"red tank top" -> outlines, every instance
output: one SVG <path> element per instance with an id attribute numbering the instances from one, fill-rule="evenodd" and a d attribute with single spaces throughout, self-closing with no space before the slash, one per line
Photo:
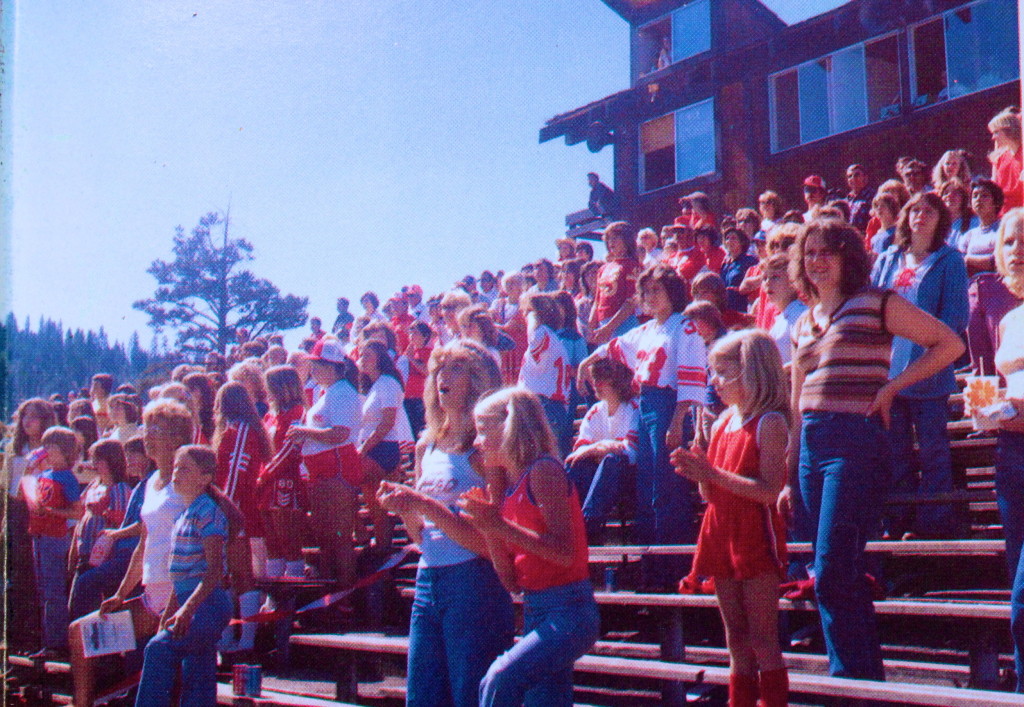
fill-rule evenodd
<path id="1" fill-rule="evenodd" d="M 572 565 L 565 567 L 542 559 L 514 545 L 508 546 L 514 557 L 514 564 L 518 583 L 524 590 L 537 591 L 576 582 L 588 578 L 588 547 L 583 514 L 575 486 L 566 476 L 565 481 L 570 498 L 570 521 L 573 552 Z M 546 532 L 546 523 L 529 490 L 530 471 L 537 463 L 547 460 L 557 464 L 554 459 L 540 459 L 523 473 L 513 490 L 508 494 L 502 507 L 502 517 L 522 527 L 541 533 Z"/>
<path id="2" fill-rule="evenodd" d="M 786 559 L 786 530 L 784 521 L 773 504 L 769 506 L 735 495 L 718 486 L 708 483 L 708 504 L 703 517 L 692 574 L 743 580 L 774 572 L 783 573 Z M 707 454 L 710 463 L 721 470 L 747 477 L 757 476 L 760 465 L 760 456 L 757 444 L 757 432 L 761 417 L 756 417 L 737 429 L 729 430 L 734 412 L 730 411 L 712 435 Z"/>

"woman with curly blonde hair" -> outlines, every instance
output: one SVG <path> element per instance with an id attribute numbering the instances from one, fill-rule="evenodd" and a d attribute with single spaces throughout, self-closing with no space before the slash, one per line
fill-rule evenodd
<path id="1" fill-rule="evenodd" d="M 411 619 L 408 664 L 409 706 L 449 704 L 468 707 L 478 705 L 479 683 L 493 660 L 512 645 L 513 617 L 511 602 L 488 559 L 488 549 L 482 536 L 454 508 L 461 493 L 490 486 L 497 495 L 505 491 L 499 474 L 484 468 L 482 456 L 474 450 L 473 408 L 481 397 L 501 384 L 500 371 L 489 351 L 475 341 L 459 340 L 433 350 L 424 393 L 427 425 L 416 448 L 416 488 L 382 481 L 377 497 L 384 508 L 400 514 L 407 529 L 422 549 Z M 444 602 L 435 600 L 443 594 Z"/>

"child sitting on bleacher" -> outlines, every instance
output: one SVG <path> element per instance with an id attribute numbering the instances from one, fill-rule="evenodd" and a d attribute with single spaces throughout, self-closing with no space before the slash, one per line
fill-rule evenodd
<path id="1" fill-rule="evenodd" d="M 635 499 L 635 470 L 639 422 L 639 407 L 635 400 L 632 385 L 632 372 L 626 365 L 609 358 L 600 358 L 593 363 L 591 374 L 598 402 L 589 409 L 583 419 L 572 451 L 565 459 L 568 474 L 575 484 L 583 504 L 588 539 L 591 544 L 602 544 L 605 523 L 614 506 L 625 496 Z"/>
<path id="2" fill-rule="evenodd" d="M 695 445 L 690 451 L 679 448 L 670 455 L 677 473 L 697 482 L 708 503 L 702 523 L 691 575 L 713 577 L 725 629 L 731 662 L 729 701 L 730 707 L 783 707 L 787 704 L 788 678 L 778 641 L 778 584 L 785 571 L 785 524 L 776 508 L 776 500 L 785 483 L 789 417 L 786 380 L 778 350 L 770 336 L 760 330 L 745 330 L 726 335 L 714 345 L 709 356 L 713 383 L 723 402 L 729 406 L 716 422 L 706 451 Z"/>

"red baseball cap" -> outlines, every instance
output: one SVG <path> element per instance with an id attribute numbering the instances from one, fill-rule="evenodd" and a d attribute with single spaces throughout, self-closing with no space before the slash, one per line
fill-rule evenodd
<path id="1" fill-rule="evenodd" d="M 826 190 L 825 182 L 819 175 L 812 175 L 805 178 L 802 185 L 806 188 L 810 188 L 817 189 L 822 191 Z"/>

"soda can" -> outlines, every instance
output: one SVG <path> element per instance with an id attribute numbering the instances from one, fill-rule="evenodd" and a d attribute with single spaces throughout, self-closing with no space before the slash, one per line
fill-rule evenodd
<path id="1" fill-rule="evenodd" d="M 246 673 L 246 683 L 245 696 L 250 697 L 257 698 L 261 697 L 262 681 L 262 670 L 260 665 L 248 665 Z"/>
<path id="2" fill-rule="evenodd" d="M 32 450 L 25 456 L 29 466 L 37 466 L 44 462 L 48 456 L 48 452 L 45 447 L 41 446 Z"/>
<path id="3" fill-rule="evenodd" d="M 604 568 L 604 586 L 606 592 L 613 592 L 617 590 L 616 575 L 615 567 L 609 566 Z"/>
<path id="4" fill-rule="evenodd" d="M 233 668 L 232 691 L 234 696 L 245 696 L 246 690 L 246 669 L 248 666 L 241 664 L 235 664 Z"/>

